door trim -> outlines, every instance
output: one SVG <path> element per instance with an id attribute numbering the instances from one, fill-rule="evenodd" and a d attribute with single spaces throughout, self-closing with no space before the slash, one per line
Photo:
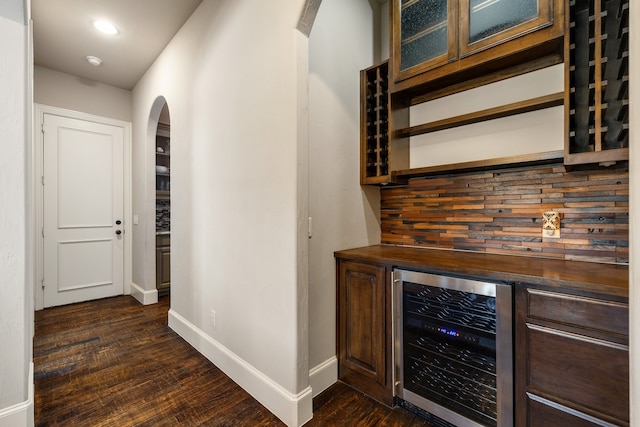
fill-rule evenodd
<path id="1" fill-rule="evenodd" d="M 132 181 L 131 177 L 132 167 L 132 123 L 128 122 L 71 110 L 34 103 L 34 127 L 33 132 L 35 165 L 33 180 L 33 193 L 35 197 L 35 228 L 34 233 L 35 257 L 34 288 L 35 310 L 42 310 L 44 305 L 44 290 L 42 286 L 44 275 L 44 240 L 41 230 L 43 229 L 44 219 L 43 191 L 42 180 L 44 164 L 44 152 L 42 128 L 45 114 L 53 115 L 114 126 L 123 128 L 124 144 L 124 157 L 123 161 L 124 183 L 124 272 L 123 293 L 127 295 L 131 294 L 132 272 L 132 239 L 133 235 L 132 206 Z"/>

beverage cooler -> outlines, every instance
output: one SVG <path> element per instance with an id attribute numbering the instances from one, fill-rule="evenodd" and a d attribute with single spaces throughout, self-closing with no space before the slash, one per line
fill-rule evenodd
<path id="1" fill-rule="evenodd" d="M 395 392 L 399 405 L 437 417 L 430 420 L 434 425 L 451 426 L 513 426 L 513 414 L 512 289 L 511 285 L 396 269 L 394 273 L 394 358 Z"/>

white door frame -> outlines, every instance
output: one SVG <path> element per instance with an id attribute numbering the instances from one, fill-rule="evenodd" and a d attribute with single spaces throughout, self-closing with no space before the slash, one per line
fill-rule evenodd
<path id="1" fill-rule="evenodd" d="M 124 140 L 124 228 L 124 275 L 123 292 L 127 295 L 131 293 L 132 273 L 132 239 L 133 235 L 132 206 L 132 182 L 131 178 L 132 162 L 131 123 L 123 121 L 56 107 L 39 104 L 34 104 L 34 127 L 33 131 L 35 163 L 33 181 L 33 193 L 36 199 L 35 203 L 36 225 L 34 234 L 35 242 L 35 287 L 34 291 L 35 301 L 35 310 L 41 310 L 44 306 L 44 291 L 42 284 L 44 277 L 43 263 L 44 259 L 44 239 L 42 233 L 44 221 L 43 189 L 42 181 L 44 162 L 43 142 L 44 138 L 42 131 L 44 114 L 54 115 L 86 121 L 94 122 L 123 128 Z"/>

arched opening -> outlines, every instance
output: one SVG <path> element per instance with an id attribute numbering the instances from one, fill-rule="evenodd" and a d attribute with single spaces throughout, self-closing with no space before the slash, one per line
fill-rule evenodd
<path id="1" fill-rule="evenodd" d="M 160 111 L 156 129 L 154 150 L 155 150 L 155 233 L 156 288 L 159 297 L 169 295 L 171 282 L 171 258 L 170 254 L 171 226 L 171 189 L 170 174 L 171 170 L 170 117 L 168 106 L 165 100 Z"/>

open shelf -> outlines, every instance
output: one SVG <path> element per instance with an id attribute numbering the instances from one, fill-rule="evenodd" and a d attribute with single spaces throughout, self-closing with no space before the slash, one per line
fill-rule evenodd
<path id="1" fill-rule="evenodd" d="M 564 93 L 561 92 L 553 94 L 539 97 L 488 109 L 423 124 L 403 129 L 395 130 L 394 137 L 409 137 L 452 128 L 510 116 L 552 107 L 562 105 L 564 100 Z"/>
<path id="2" fill-rule="evenodd" d="M 557 163 L 562 162 L 564 153 L 562 150 L 522 155 L 459 163 L 401 170 L 393 171 L 393 180 L 397 183 L 405 183 L 412 178 L 417 178 L 448 173 L 457 173 L 500 168 L 511 168 L 536 165 Z"/>

